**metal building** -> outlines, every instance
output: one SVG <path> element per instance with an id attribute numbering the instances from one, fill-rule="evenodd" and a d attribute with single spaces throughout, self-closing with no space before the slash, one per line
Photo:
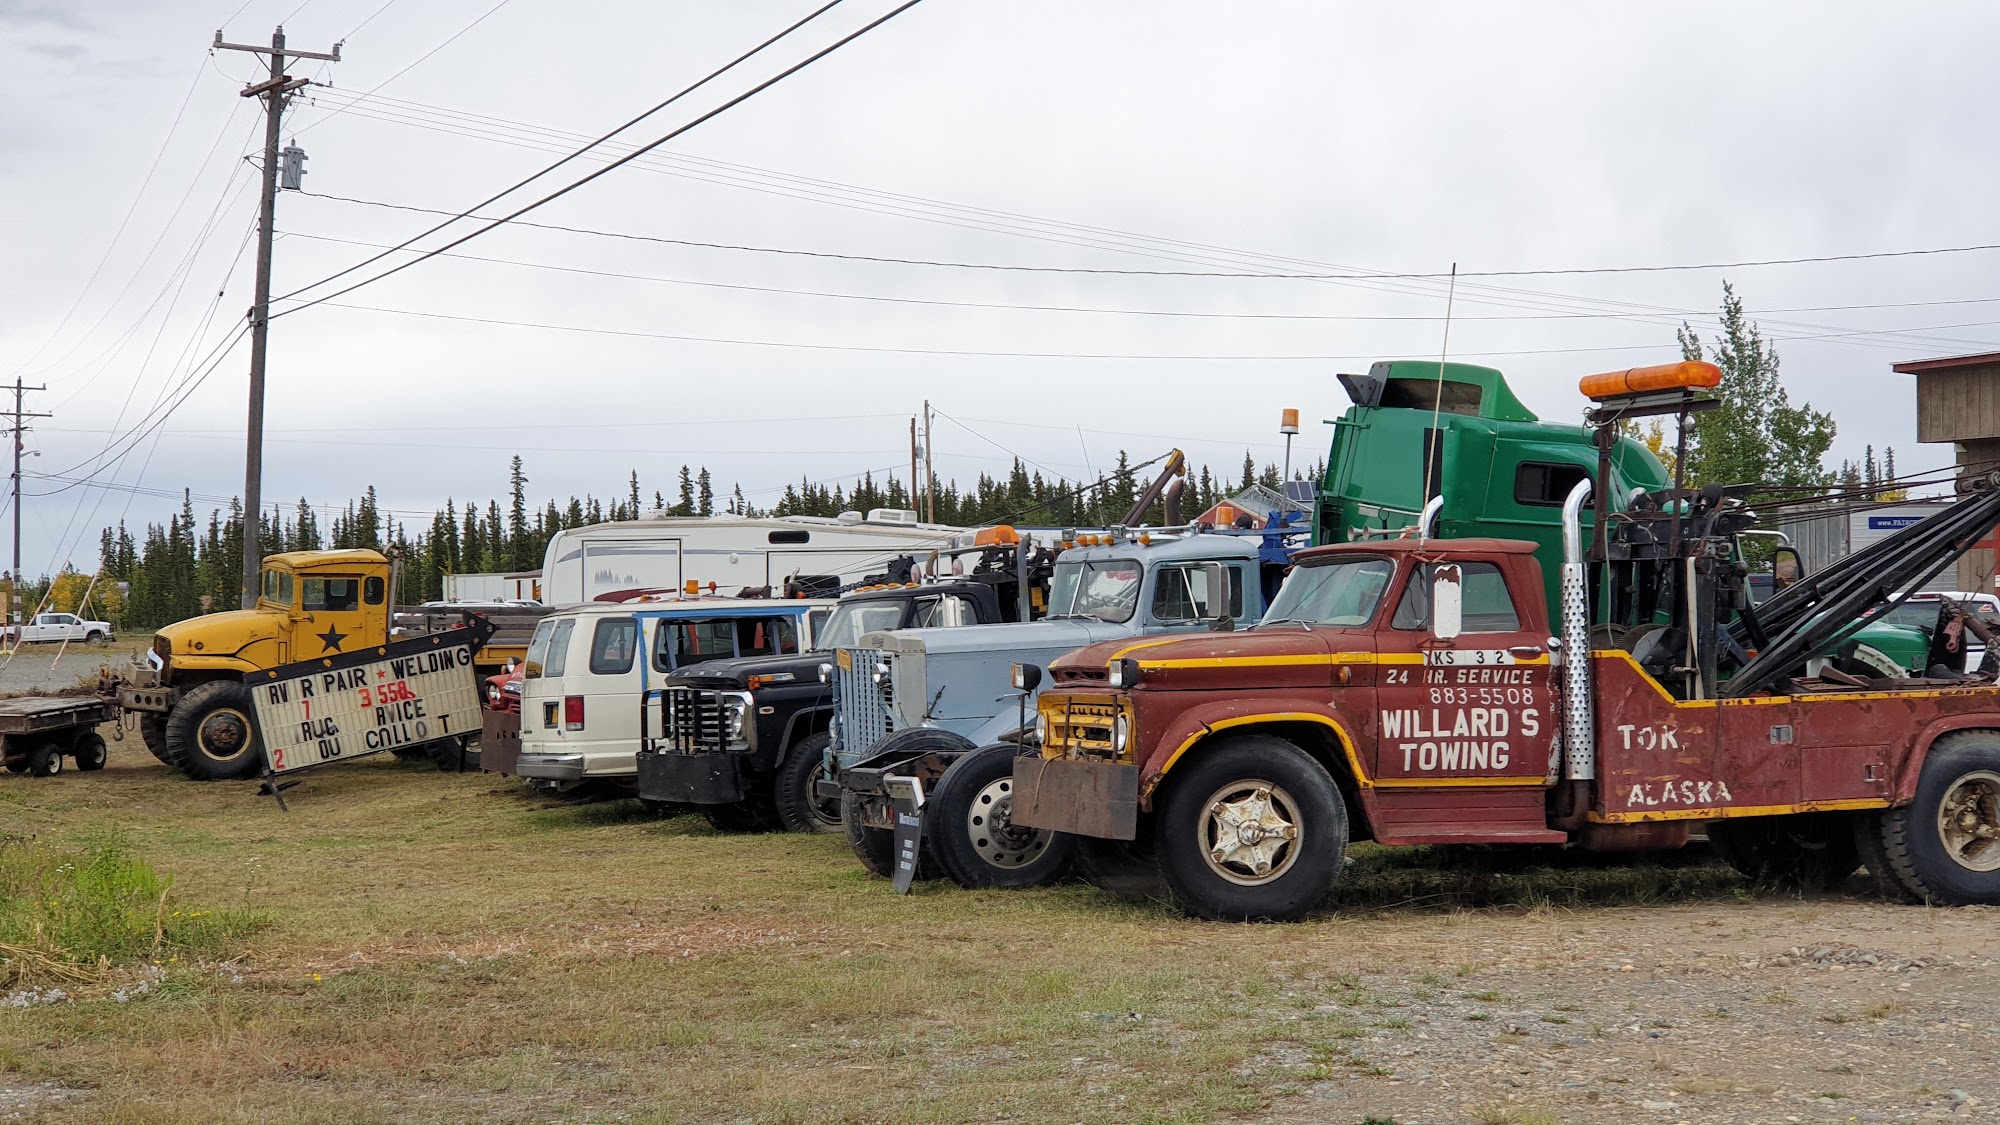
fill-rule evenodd
<path id="1" fill-rule="evenodd" d="M 2000 467 L 2000 352 L 1985 353 L 1905 362 L 1893 365 L 1893 371 L 1916 376 L 1917 410 L 1917 440 L 1922 443 L 1952 443 L 1961 478 L 1983 475 Z M 1984 545 L 1965 554 L 1957 564 L 1956 589 L 1984 591 L 1994 589 L 1996 559 L 1991 535 Z"/>

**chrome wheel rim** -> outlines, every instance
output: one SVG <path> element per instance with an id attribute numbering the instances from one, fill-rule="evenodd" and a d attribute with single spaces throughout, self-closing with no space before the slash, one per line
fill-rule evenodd
<path id="1" fill-rule="evenodd" d="M 1944 795 L 1938 809 L 1938 830 L 1947 854 L 1959 865 L 1973 871 L 1986 872 L 2000 869 L 2000 773 L 1982 770 L 1969 773 L 1957 779 Z"/>
<path id="2" fill-rule="evenodd" d="M 806 806 L 809 817 L 816 825 L 836 830 L 841 824 L 841 800 L 837 797 L 817 798 L 818 782 L 831 776 L 823 760 L 811 773 L 807 782 L 807 798 Z"/>
<path id="3" fill-rule="evenodd" d="M 1283 877 L 1296 862 L 1303 841 L 1302 818 L 1296 801 L 1281 787 L 1264 779 L 1246 779 L 1227 783 L 1209 796 L 1202 808 L 1199 847 L 1211 871 L 1224 880 L 1242 886 L 1262 886 Z"/>
<path id="4" fill-rule="evenodd" d="M 224 762 L 235 760 L 248 752 L 250 743 L 250 726 L 247 716 L 241 711 L 234 708 L 220 708 L 201 718 L 196 733 L 196 743 L 205 757 Z"/>
<path id="5" fill-rule="evenodd" d="M 1054 838 L 1054 832 L 1015 825 L 1011 822 L 1012 776 L 1005 776 L 990 782 L 975 795 L 966 818 L 968 837 L 978 855 L 991 866 L 1004 869 L 1017 869 L 1032 863 L 1046 853 Z"/>

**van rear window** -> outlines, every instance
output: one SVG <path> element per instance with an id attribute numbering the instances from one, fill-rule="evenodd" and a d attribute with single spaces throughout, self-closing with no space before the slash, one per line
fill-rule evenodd
<path id="1" fill-rule="evenodd" d="M 616 675 L 630 672 L 637 646 L 637 623 L 634 617 L 604 619 L 597 622 L 593 636 L 588 670 L 595 675 Z"/>
<path id="2" fill-rule="evenodd" d="M 543 664 L 542 674 L 546 677 L 553 678 L 562 677 L 566 672 L 567 657 L 575 623 L 573 617 L 558 621 L 550 638 L 549 646 Z"/>

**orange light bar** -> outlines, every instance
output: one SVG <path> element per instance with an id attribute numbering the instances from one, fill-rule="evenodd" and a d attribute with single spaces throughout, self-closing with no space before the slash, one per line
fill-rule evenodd
<path id="1" fill-rule="evenodd" d="M 1009 547 L 1019 543 L 1019 535 L 1011 525 L 997 525 L 979 529 L 974 534 L 974 546 L 982 547 L 1004 545 Z"/>
<path id="2" fill-rule="evenodd" d="M 694 579 L 690 579 L 685 581 L 684 591 L 686 596 L 696 596 L 699 592 L 699 581 Z"/>
<path id="3" fill-rule="evenodd" d="M 1676 363 L 1649 366 L 1588 376 L 1579 381 L 1579 389 L 1585 397 L 1598 401 L 1655 392 L 1681 389 L 1712 388 L 1719 385 L 1722 376 L 1718 366 L 1704 361 L 1684 361 Z"/>

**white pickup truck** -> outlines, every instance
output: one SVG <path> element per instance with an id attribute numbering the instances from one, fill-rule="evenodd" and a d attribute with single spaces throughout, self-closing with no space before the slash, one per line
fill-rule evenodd
<path id="1" fill-rule="evenodd" d="M 74 641 L 101 645 L 107 643 L 113 636 L 113 628 L 108 622 L 84 620 L 71 613 L 46 613 L 36 615 L 28 625 L 9 625 L 4 627 L 4 637 L 10 643 L 28 643 Z"/>

